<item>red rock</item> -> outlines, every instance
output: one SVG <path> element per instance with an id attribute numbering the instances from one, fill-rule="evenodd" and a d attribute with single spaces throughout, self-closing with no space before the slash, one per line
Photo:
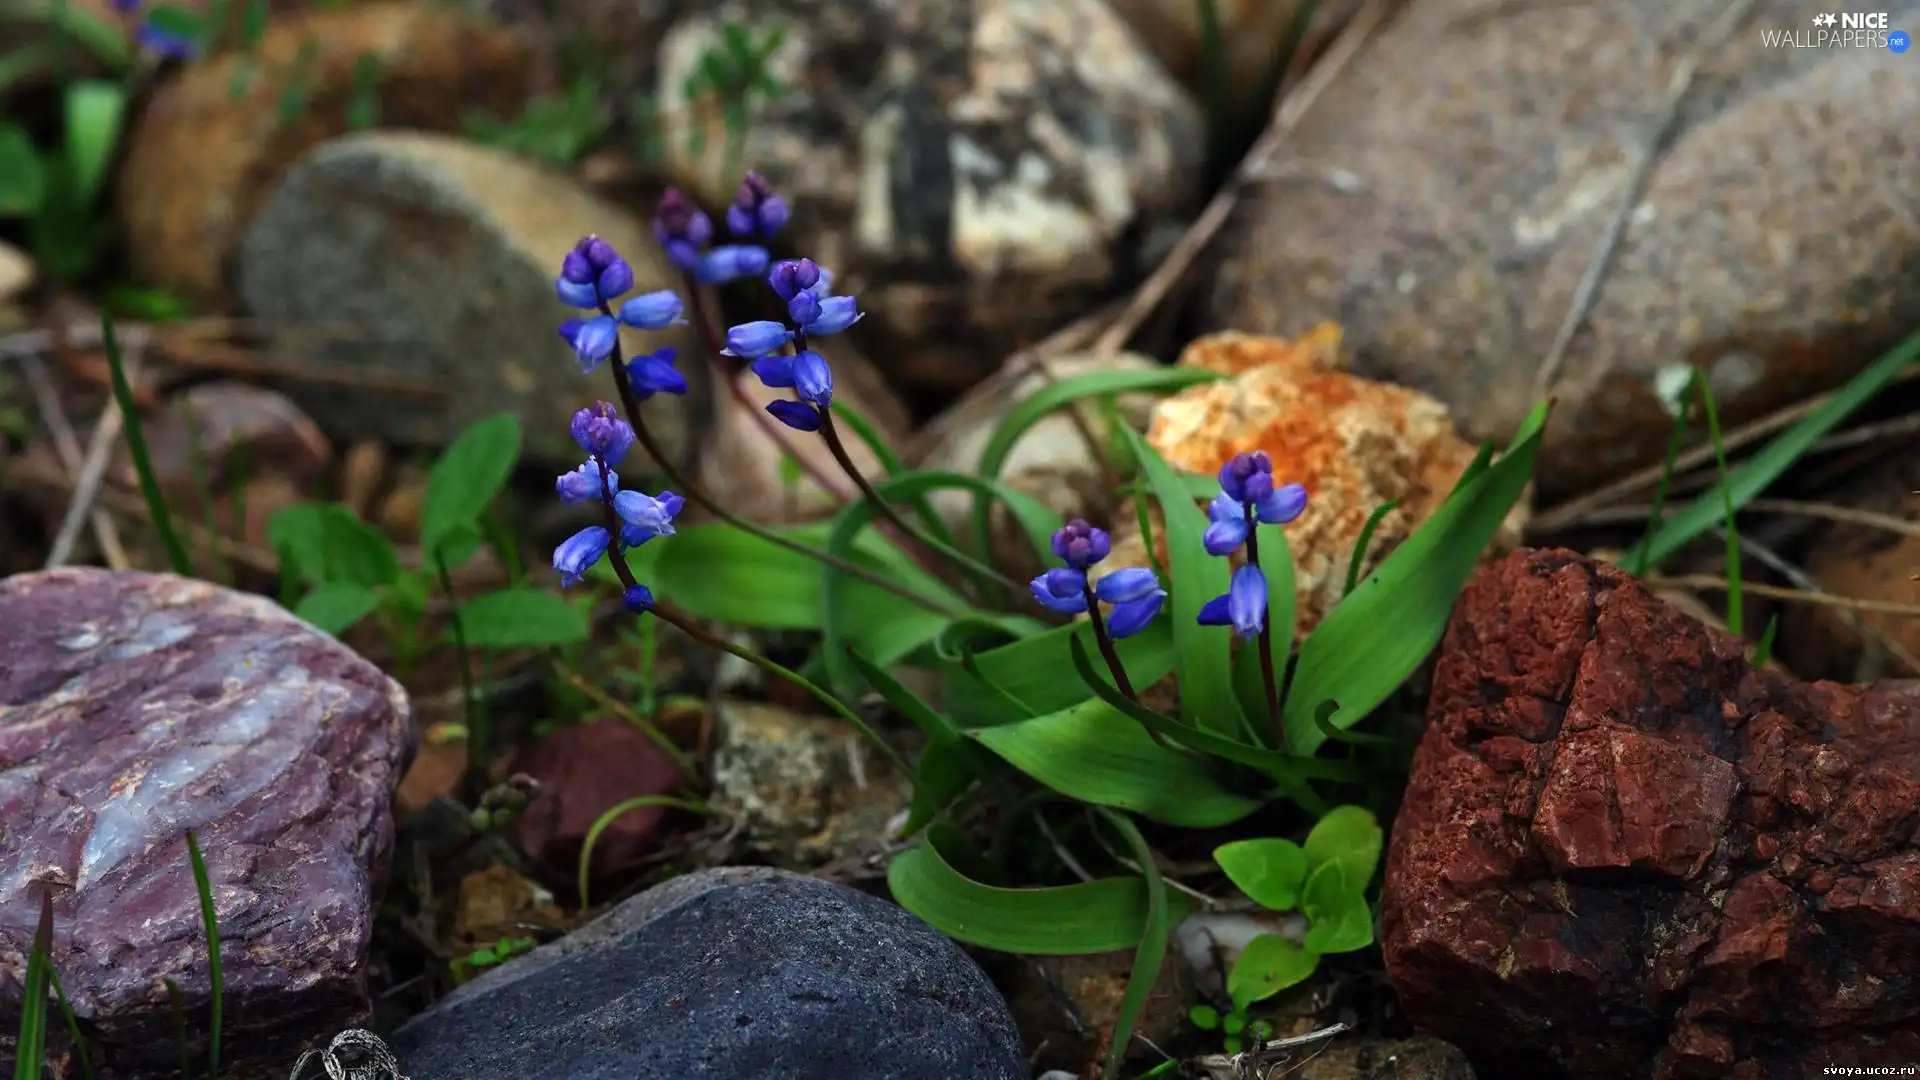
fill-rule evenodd
<path id="1" fill-rule="evenodd" d="M 1908 691 L 1805 682 L 1747 664 L 1741 643 L 1678 613 L 1611 566 L 1565 551 L 1522 550 L 1485 569 L 1464 593 L 1441 650 L 1425 734 L 1388 850 L 1381 932 L 1386 965 L 1415 1024 L 1464 1048 L 1486 1075 L 1667 1079 L 1819 1076 L 1826 1067 L 1920 1062 L 1920 701 Z"/>
<path id="2" fill-rule="evenodd" d="M 375 901 L 386 879 L 392 844 L 391 794 L 413 748 L 409 704 L 400 686 L 358 655 L 264 599 L 172 575 L 64 569 L 0 580 L 0 957 L 11 965 L 29 950 L 42 895 L 51 890 L 55 911 L 53 962 L 103 1074 L 124 1080 L 177 1077 L 181 1052 L 163 978 L 176 982 L 189 1018 L 204 1017 L 211 995 L 202 917 L 184 837 L 193 830 L 205 855 L 222 943 L 226 1014 L 223 1060 L 234 1072 L 287 1067 L 305 1040 L 352 1025 L 370 1009 L 366 972 Z M 0 1032 L 18 1028 L 20 982 L 0 979 Z M 189 1023 L 192 1055 L 204 1054 L 205 1024 Z"/>
<path id="3" fill-rule="evenodd" d="M 587 834 L 603 813 L 625 800 L 639 796 L 678 794 L 687 782 L 675 760 L 635 726 L 610 716 L 587 724 L 560 727 L 521 753 L 515 767 L 540 781 L 540 793 L 513 824 L 514 838 L 531 857 L 573 878 Z M 633 862 L 653 846 L 667 808 L 655 806 L 634 808 L 614 819 L 594 841 L 593 870 L 602 873 Z"/>

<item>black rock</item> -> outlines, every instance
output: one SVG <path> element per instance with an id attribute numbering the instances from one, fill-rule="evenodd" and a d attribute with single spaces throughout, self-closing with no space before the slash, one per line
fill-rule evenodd
<path id="1" fill-rule="evenodd" d="M 1006 1004 L 982 970 L 955 945 L 899 907 L 842 886 L 777 870 L 742 868 L 703 871 L 674 880 L 627 901 L 587 928 L 476 979 L 403 1027 L 391 1041 L 403 1069 L 414 1080 L 654 1080 L 719 1077 L 729 1080 L 1026 1080 L 1022 1044 Z"/>

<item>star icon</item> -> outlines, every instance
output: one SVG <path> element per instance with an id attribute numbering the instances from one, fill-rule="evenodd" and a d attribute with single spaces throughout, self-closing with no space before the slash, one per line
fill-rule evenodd
<path id="1" fill-rule="evenodd" d="M 1812 19 L 1814 26 L 1831 26 L 1838 20 L 1830 13 L 1816 14 Z"/>

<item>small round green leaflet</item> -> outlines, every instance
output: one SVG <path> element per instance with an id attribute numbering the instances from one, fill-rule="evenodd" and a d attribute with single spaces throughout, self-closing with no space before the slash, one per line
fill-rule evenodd
<path id="1" fill-rule="evenodd" d="M 1298 908 L 1308 871 L 1308 857 L 1299 845 L 1283 838 L 1261 838 L 1228 843 L 1215 849 L 1214 858 L 1228 878 L 1251 899 L 1272 911 L 1287 912 Z"/>
<path id="2" fill-rule="evenodd" d="M 1377 869 L 1385 836 L 1374 814 L 1363 806 L 1343 805 L 1332 809 L 1322 816 L 1308 835 L 1304 847 L 1306 867 L 1314 869 L 1331 862 L 1341 865 L 1345 881 L 1356 891 L 1364 891 Z"/>
<path id="3" fill-rule="evenodd" d="M 1320 865 L 1309 874 L 1303 892 L 1301 908 L 1311 924 L 1303 945 L 1309 950 L 1319 954 L 1350 952 L 1366 948 L 1373 943 L 1373 919 L 1363 890 L 1350 886 L 1339 862 L 1328 862 Z"/>
<path id="4" fill-rule="evenodd" d="M 1319 956 L 1275 934 L 1263 934 L 1249 942 L 1235 961 L 1228 977 L 1228 993 L 1238 1012 L 1257 1002 L 1305 981 L 1317 968 Z"/>

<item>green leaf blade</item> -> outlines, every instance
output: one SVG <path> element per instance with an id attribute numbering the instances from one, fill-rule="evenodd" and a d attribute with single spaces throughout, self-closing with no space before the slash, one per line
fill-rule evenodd
<path id="1" fill-rule="evenodd" d="M 482 595 L 462 606 L 457 614 L 470 648 L 498 650 L 567 645 L 585 641 L 591 631 L 586 613 L 559 595 L 542 590 L 529 588 L 508 588 Z"/>
<path id="2" fill-rule="evenodd" d="M 350 582 L 322 583 L 303 596 L 293 613 L 298 617 L 335 636 L 343 633 L 375 611 L 380 603 L 380 596 L 367 586 Z"/>
<path id="3" fill-rule="evenodd" d="M 1308 856 L 1299 845 L 1282 838 L 1258 838 L 1227 843 L 1215 849 L 1214 859 L 1231 881 L 1251 899 L 1274 912 L 1290 912 L 1298 907 L 1309 868 Z"/>
<path id="4" fill-rule="evenodd" d="M 506 484 L 519 457 L 522 436 L 519 418 L 511 413 L 500 413 L 470 425 L 450 444 L 429 473 L 422 509 L 421 549 L 433 554 L 454 529 L 477 522 Z"/>

